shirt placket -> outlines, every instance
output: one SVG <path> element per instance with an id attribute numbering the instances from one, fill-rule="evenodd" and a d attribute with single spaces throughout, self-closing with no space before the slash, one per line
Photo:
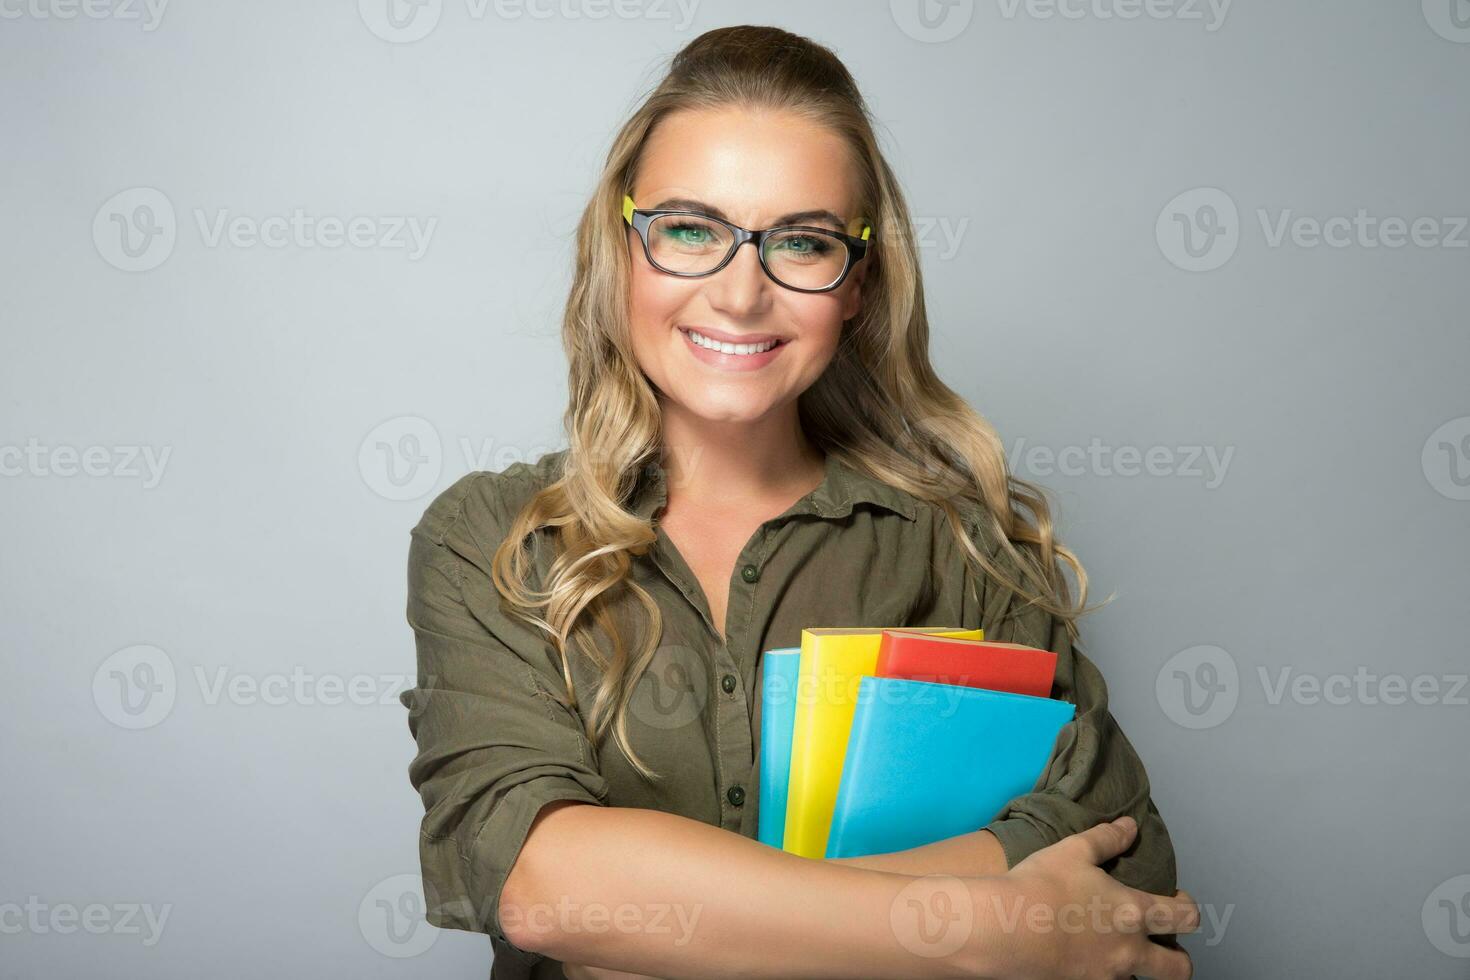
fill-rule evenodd
<path id="1" fill-rule="evenodd" d="M 712 619 L 704 594 L 690 570 L 663 533 L 653 553 L 656 566 L 696 609 L 704 622 L 711 645 L 715 669 L 713 699 L 714 760 L 719 785 L 721 828 L 740 833 L 746 810 L 757 788 L 751 784 L 754 760 L 754 737 L 749 682 L 756 662 L 759 618 L 755 616 L 768 536 L 767 525 L 763 524 L 753 535 L 737 557 L 726 607 L 726 635 L 722 638 Z"/>

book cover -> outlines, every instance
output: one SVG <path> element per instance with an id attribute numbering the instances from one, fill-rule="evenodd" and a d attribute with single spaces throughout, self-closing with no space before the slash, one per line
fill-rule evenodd
<path id="1" fill-rule="evenodd" d="M 910 630 L 894 629 L 884 631 L 874 675 L 878 676 L 952 684 L 1048 698 L 1051 690 L 1057 659 L 1055 652 L 1014 643 L 979 641 L 926 634 Z"/>
<path id="2" fill-rule="evenodd" d="M 763 654 L 761 702 L 761 742 L 759 767 L 758 840 L 779 849 L 783 847 L 799 663 L 800 647 L 770 649 Z"/>
<path id="3" fill-rule="evenodd" d="M 873 628 L 811 628 L 802 631 L 784 842 L 784 850 L 818 859 L 824 856 L 832 812 L 840 781 L 860 677 L 874 673 L 884 628 Z M 939 627 L 925 628 L 923 632 L 982 640 L 983 630 Z"/>
<path id="4" fill-rule="evenodd" d="M 1047 765 L 1062 727 L 1074 718 L 1075 706 L 1069 702 L 965 686 L 869 676 L 862 679 L 824 858 L 855 857 L 903 850 L 984 828 L 1009 801 L 1032 790 Z"/>

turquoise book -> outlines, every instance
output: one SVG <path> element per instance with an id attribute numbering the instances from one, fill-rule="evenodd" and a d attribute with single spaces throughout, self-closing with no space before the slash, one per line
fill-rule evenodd
<path id="1" fill-rule="evenodd" d="M 800 658 L 800 647 L 771 649 L 764 653 L 761 705 L 761 743 L 759 767 L 758 840 L 779 849 L 783 848 L 795 717 L 797 704 L 796 696 Z"/>
<path id="2" fill-rule="evenodd" d="M 856 707 L 826 851 L 826 858 L 858 857 L 904 850 L 984 828 L 1009 801 L 1032 790 L 1049 761 L 1060 731 L 1075 715 L 1075 705 L 1059 700 L 956 685 L 863 675 L 859 683 Z"/>

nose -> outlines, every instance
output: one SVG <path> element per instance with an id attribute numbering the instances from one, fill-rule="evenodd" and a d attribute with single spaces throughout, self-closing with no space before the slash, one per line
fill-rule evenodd
<path id="1" fill-rule="evenodd" d="M 761 312 L 768 306 L 772 290 L 779 287 L 769 279 L 761 265 L 754 241 L 747 241 L 738 247 L 734 256 L 724 268 L 706 279 L 706 295 L 712 307 L 733 317 L 747 316 Z"/>

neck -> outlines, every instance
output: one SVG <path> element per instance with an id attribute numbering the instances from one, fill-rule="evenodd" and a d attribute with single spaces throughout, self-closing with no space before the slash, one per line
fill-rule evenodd
<path id="1" fill-rule="evenodd" d="M 721 422 L 701 418 L 662 397 L 662 463 L 666 471 L 669 497 L 722 503 L 807 492 L 821 482 L 825 467 L 824 454 L 809 441 L 801 428 L 795 400 L 755 421 Z"/>

